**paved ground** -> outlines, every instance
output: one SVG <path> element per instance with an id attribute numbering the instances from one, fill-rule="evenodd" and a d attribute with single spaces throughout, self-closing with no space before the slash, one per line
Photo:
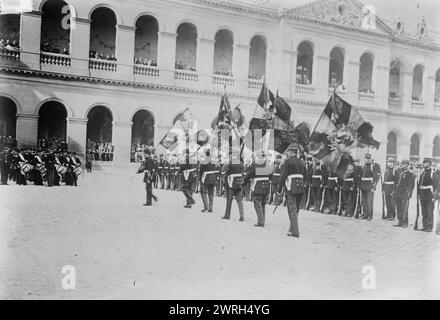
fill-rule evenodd
<path id="1" fill-rule="evenodd" d="M 131 173 L 125 172 L 111 174 L 107 171 L 99 171 L 80 179 L 80 186 L 52 188 L 31 186 L 0 186 L 0 297 L 4 299 L 99 299 L 103 298 L 142 299 L 240 299 L 353 298 L 357 299 L 380 298 L 440 299 L 440 237 L 436 235 L 393 227 L 391 222 L 380 221 L 380 213 L 375 213 L 375 219 L 370 222 L 306 212 L 300 214 L 300 239 L 287 237 L 288 219 L 285 208 L 280 208 L 274 216 L 270 206 L 267 220 L 267 228 L 253 228 L 256 218 L 251 202 L 245 202 L 246 222 L 238 223 L 238 212 L 234 203 L 232 221 L 221 220 L 225 199 L 216 198 L 214 214 L 200 213 L 200 197 L 196 195 L 197 205 L 190 210 L 182 208 L 184 197 L 179 192 L 155 191 L 160 199 L 153 207 L 143 207 L 144 193 L 141 175 L 130 181 Z M 62 289 L 62 268 L 66 265 L 74 266 L 76 273 L 76 290 Z M 362 285 L 364 275 L 361 270 L 367 265 L 375 267 L 376 289 L 365 290 Z"/>

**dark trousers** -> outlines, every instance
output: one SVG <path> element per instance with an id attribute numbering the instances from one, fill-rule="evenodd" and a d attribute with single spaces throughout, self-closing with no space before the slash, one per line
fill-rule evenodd
<path id="1" fill-rule="evenodd" d="M 313 203 L 315 211 L 319 211 L 320 207 L 321 197 L 321 192 L 320 187 L 312 187 L 311 190 L 311 199 L 314 201 L 309 203 Z"/>
<path id="2" fill-rule="evenodd" d="M 325 207 L 326 207 L 330 210 L 329 214 L 335 213 L 338 207 L 339 197 L 338 192 L 334 189 L 328 189 L 326 190 L 325 199 Z"/>
<path id="3" fill-rule="evenodd" d="M 195 200 L 193 198 L 193 183 L 192 183 L 187 182 L 182 185 L 182 191 L 186 198 L 186 205 L 189 206 L 193 204 L 195 204 Z"/>
<path id="4" fill-rule="evenodd" d="M 146 185 L 146 205 L 152 205 L 152 199 L 153 195 L 152 190 L 152 184 L 151 182 L 149 183 L 145 183 Z"/>
<path id="5" fill-rule="evenodd" d="M 54 186 L 59 186 L 60 184 L 61 177 L 60 176 L 57 172 L 55 172 L 54 181 Z"/>
<path id="6" fill-rule="evenodd" d="M 433 220 L 434 202 L 431 198 L 431 200 L 424 200 L 420 199 L 420 203 L 422 216 L 423 228 L 426 229 L 432 230 L 433 228 Z"/>
<path id="7" fill-rule="evenodd" d="M 53 167 L 48 167 L 47 170 L 47 174 L 46 172 L 48 186 L 51 187 L 54 185 L 55 173 L 56 175 L 55 168 Z"/>
<path id="8" fill-rule="evenodd" d="M 385 203 L 387 212 L 387 218 L 391 218 L 394 219 L 396 215 L 395 200 L 395 198 L 390 194 L 386 194 L 384 195 L 385 199 Z"/>
<path id="9" fill-rule="evenodd" d="M 213 209 L 214 189 L 215 185 L 208 185 L 202 184 L 200 185 L 201 189 L 201 197 L 204 205 L 204 209 L 207 210 L 212 211 Z"/>
<path id="10" fill-rule="evenodd" d="M 255 194 L 255 193 L 252 195 L 253 199 L 254 207 L 256 212 L 257 218 L 257 224 L 263 226 L 264 226 L 265 222 L 265 208 L 268 196 L 267 194 Z"/>
<path id="11" fill-rule="evenodd" d="M 345 215 L 348 216 L 353 216 L 355 208 L 355 204 L 356 198 L 357 193 L 354 191 L 342 191 L 342 201 L 343 207 L 345 210 Z"/>
<path id="12" fill-rule="evenodd" d="M 17 169 L 16 172 L 17 178 L 16 183 L 19 185 L 27 185 L 26 176 L 22 174 L 20 169 Z"/>
<path id="13" fill-rule="evenodd" d="M 408 207 L 407 205 L 409 201 L 409 199 L 405 198 L 396 198 L 396 206 L 398 222 L 401 225 L 407 226 L 408 224 Z"/>
<path id="14" fill-rule="evenodd" d="M 1 165 L 0 169 L 1 179 L 1 184 L 3 185 L 7 184 L 8 180 L 9 169 L 7 165 Z"/>
<path id="15" fill-rule="evenodd" d="M 290 221 L 290 226 L 289 231 L 295 236 L 299 236 L 298 215 L 300 205 L 302 200 L 303 194 L 292 194 L 291 192 L 287 192 L 287 208 Z"/>
<path id="16" fill-rule="evenodd" d="M 362 195 L 362 210 L 363 216 L 368 217 L 366 218 L 372 219 L 373 215 L 373 191 L 365 191 L 363 190 L 361 191 Z"/>
<path id="17" fill-rule="evenodd" d="M 242 189 L 237 189 L 227 188 L 226 192 L 227 194 L 227 200 L 226 205 L 225 218 L 230 219 L 233 198 L 235 197 L 239 210 L 239 212 L 240 218 L 244 218 L 243 199 L 243 194 Z"/>

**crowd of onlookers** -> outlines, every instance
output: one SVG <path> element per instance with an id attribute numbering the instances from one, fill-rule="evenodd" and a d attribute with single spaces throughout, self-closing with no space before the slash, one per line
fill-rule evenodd
<path id="1" fill-rule="evenodd" d="M 143 58 L 142 60 L 142 57 L 135 57 L 134 59 L 134 63 L 137 64 L 141 64 L 143 65 L 157 67 L 157 60 L 154 58 Z"/>
<path id="2" fill-rule="evenodd" d="M 311 83 L 311 82 L 308 76 L 304 74 L 300 75 L 302 74 L 297 74 L 296 81 L 297 84 L 306 85 L 310 85 Z"/>
<path id="3" fill-rule="evenodd" d="M 179 61 L 175 61 L 175 69 L 178 70 L 183 70 L 196 71 L 196 68 L 188 64 L 184 64 L 183 62 Z"/>
<path id="4" fill-rule="evenodd" d="M 358 92 L 367 93 L 375 94 L 374 90 L 369 88 L 362 88 L 358 90 Z"/>
<path id="5" fill-rule="evenodd" d="M 95 51 L 89 51 L 89 58 L 101 60 L 116 61 L 118 61 L 117 60 L 114 54 L 110 55 L 109 54 L 99 53 Z"/>
<path id="6" fill-rule="evenodd" d="M 259 75 L 251 73 L 250 72 L 248 78 L 254 80 L 261 80 L 263 77 L 263 75 Z"/>
<path id="7" fill-rule="evenodd" d="M 152 154 L 156 151 L 155 150 L 154 146 L 143 144 L 132 144 L 131 149 L 131 162 L 142 162 L 144 159 L 144 151 L 147 150 Z"/>
<path id="8" fill-rule="evenodd" d="M 87 141 L 87 153 L 89 153 L 93 155 L 92 159 L 95 161 L 109 162 L 113 161 L 114 155 L 114 146 L 110 143 L 112 142 L 102 142 L 104 141 L 97 142 L 93 141 L 89 138 Z"/>
<path id="9" fill-rule="evenodd" d="M 11 136 L 8 136 L 0 135 L 0 151 L 1 151 L 6 147 L 10 148 L 14 148 L 17 147 L 17 140 Z"/>
<path id="10" fill-rule="evenodd" d="M 47 138 L 43 137 L 38 139 L 37 144 L 37 149 L 43 150 L 44 151 L 51 150 L 61 152 L 67 151 L 68 146 L 67 141 L 57 138 Z"/>
<path id="11" fill-rule="evenodd" d="M 41 44 L 41 51 L 44 52 L 59 54 L 69 55 L 69 50 L 65 47 L 61 50 L 58 45 L 53 46 L 46 42 L 47 43 Z"/>
<path id="12" fill-rule="evenodd" d="M 0 38 L 0 50 L 17 51 L 20 49 L 19 42 L 15 40 L 12 40 Z"/>
<path id="13" fill-rule="evenodd" d="M 412 100 L 415 101 L 422 101 L 422 97 L 418 96 L 420 95 L 412 94 Z"/>
<path id="14" fill-rule="evenodd" d="M 216 75 L 219 75 L 232 77 L 233 76 L 232 71 L 226 68 L 223 68 L 215 70 L 214 71 L 213 73 Z"/>

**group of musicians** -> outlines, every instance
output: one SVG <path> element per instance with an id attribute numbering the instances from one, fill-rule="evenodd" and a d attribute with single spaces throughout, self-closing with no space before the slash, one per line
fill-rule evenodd
<path id="1" fill-rule="evenodd" d="M 399 163 L 392 159 L 387 159 L 386 169 L 382 177 L 380 165 L 374 161 L 371 154 L 367 154 L 362 164 L 356 163 L 355 167 L 343 178 L 337 176 L 324 164 L 310 155 L 300 152 L 299 145 L 293 144 L 287 151 L 287 155 L 278 155 L 274 161 L 269 163 L 264 153 L 255 154 L 251 159 L 237 159 L 233 154 L 227 164 L 223 164 L 214 157 L 208 151 L 196 160 L 187 159 L 181 163 L 176 155 L 166 158 L 162 155 L 156 156 L 148 150 L 149 158 L 148 170 L 143 170 L 143 163 L 139 172 L 148 171 L 151 188 L 146 188 L 152 192 L 152 187 L 182 191 L 186 198 L 185 208 L 191 208 L 195 203 L 193 192 L 200 192 L 202 200 L 202 212 L 213 212 L 214 195 L 226 197 L 225 213 L 222 219 L 230 219 L 233 199 L 238 203 L 239 221 L 244 221 L 243 199 L 253 200 L 257 218 L 256 227 L 265 227 L 265 205 L 270 204 L 287 206 L 291 223 L 288 235 L 299 237 L 297 218 L 298 210 L 302 209 L 347 217 L 353 217 L 369 221 L 373 220 L 373 208 L 374 196 L 378 183 L 382 184 L 383 219 L 398 220 L 396 226 L 408 227 L 408 204 L 413 194 L 413 189 L 417 186 L 417 194 L 420 204 L 423 226 L 420 230 L 430 232 L 433 228 L 433 213 L 435 201 L 439 198 L 440 186 L 440 171 L 433 168 L 431 159 L 425 158 L 422 166 L 410 166 L 409 160 L 403 160 Z M 151 197 L 146 205 L 151 205 Z"/>
<path id="2" fill-rule="evenodd" d="M 78 176 L 82 174 L 81 161 L 75 152 L 70 152 L 50 149 L 44 150 L 21 150 L 17 148 L 5 147 L 0 154 L 0 172 L 2 185 L 7 185 L 12 181 L 19 185 L 27 185 L 30 181 L 35 185 L 60 186 L 60 182 L 70 186 L 77 186 L 78 182 Z"/>

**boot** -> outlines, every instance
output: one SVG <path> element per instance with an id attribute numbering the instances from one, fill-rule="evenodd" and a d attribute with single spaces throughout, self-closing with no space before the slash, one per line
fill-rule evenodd
<path id="1" fill-rule="evenodd" d="M 244 221 L 244 213 L 243 204 L 242 200 L 237 200 L 237 203 L 238 205 L 240 218 L 239 221 Z"/>
<path id="2" fill-rule="evenodd" d="M 232 199 L 227 199 L 226 205 L 225 214 L 222 218 L 222 219 L 226 219 L 229 220 L 230 218 L 232 203 Z"/>

